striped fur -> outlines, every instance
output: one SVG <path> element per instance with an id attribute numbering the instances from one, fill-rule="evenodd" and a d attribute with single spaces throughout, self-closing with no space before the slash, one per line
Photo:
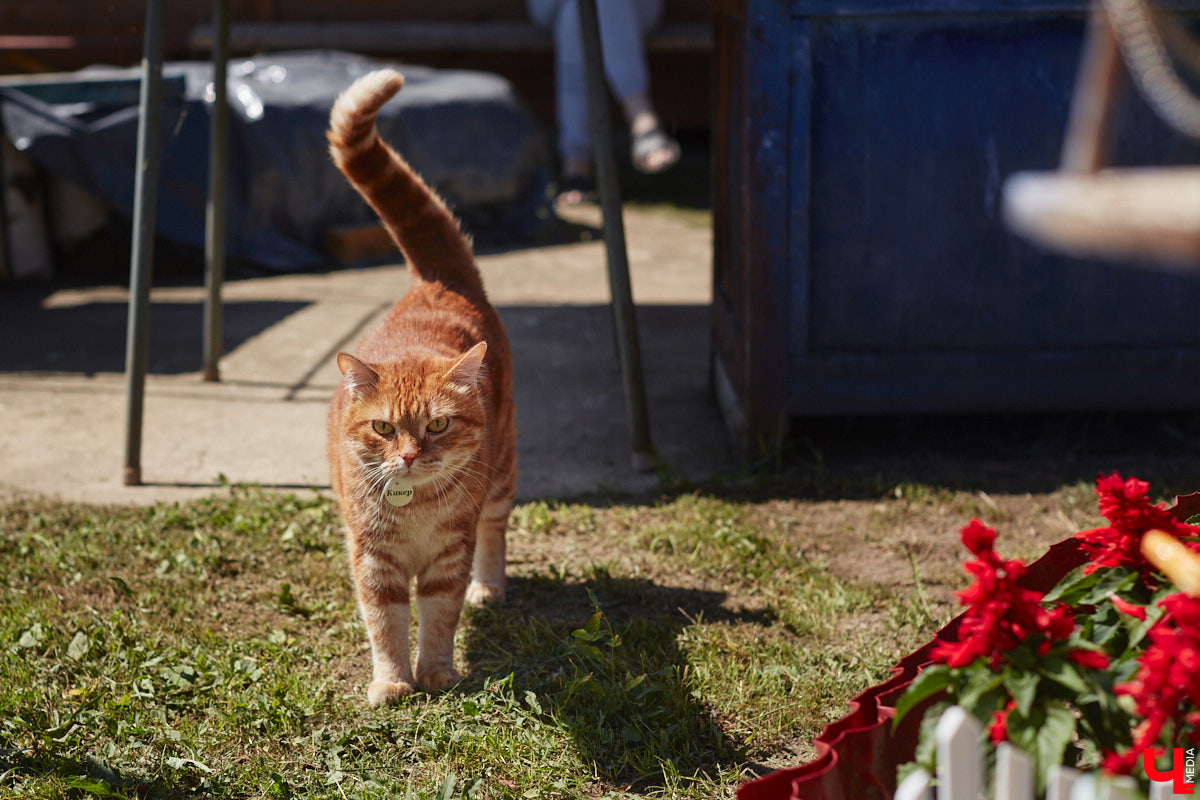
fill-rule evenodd
<path id="1" fill-rule="evenodd" d="M 453 639 L 464 600 L 479 603 L 504 599 L 505 535 L 515 487 L 515 413 L 512 401 L 511 357 L 503 325 L 487 300 L 470 244 L 446 205 L 378 135 L 374 117 L 403 84 L 400 74 L 386 69 L 362 77 L 338 98 L 332 110 L 328 135 L 335 164 L 376 211 L 404 254 L 413 277 L 410 289 L 360 345 L 356 356 L 340 352 L 337 362 L 344 377 L 331 402 L 328 436 L 331 481 L 342 510 L 353 579 L 372 650 L 373 674 L 367 697 L 372 705 L 395 702 L 418 687 L 432 691 L 459 680 L 453 661 Z M 393 508 L 384 497 L 387 486 L 397 479 L 410 482 L 414 493 L 410 504 Z M 418 620 L 418 650 L 414 674 L 408 647 L 413 589 Z"/>

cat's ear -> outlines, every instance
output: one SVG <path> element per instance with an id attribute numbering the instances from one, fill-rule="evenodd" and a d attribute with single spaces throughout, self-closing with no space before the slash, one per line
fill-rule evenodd
<path id="1" fill-rule="evenodd" d="M 477 385 L 487 347 L 486 342 L 481 341 L 461 356 L 447 372 L 445 376 L 446 380 L 457 383 L 473 386 Z"/>
<path id="2" fill-rule="evenodd" d="M 377 384 L 379 376 L 372 368 L 357 358 L 345 352 L 339 352 L 337 356 L 337 364 L 343 375 L 345 384 L 353 393 L 357 394 L 365 390 L 372 388 Z"/>

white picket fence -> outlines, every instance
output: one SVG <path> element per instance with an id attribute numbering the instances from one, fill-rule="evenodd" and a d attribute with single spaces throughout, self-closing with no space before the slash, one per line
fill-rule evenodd
<path id="1" fill-rule="evenodd" d="M 894 795 L 894 800 L 950 800 L 977 800 L 983 796 L 981 744 L 982 726 L 972 715 L 960 707 L 954 706 L 944 712 L 936 727 L 937 757 L 937 782 L 936 793 L 931 775 L 923 771 L 912 773 L 901 783 Z M 1134 780 L 1127 777 L 1101 779 L 1097 773 L 1083 773 L 1057 765 L 1048 771 L 1045 800 L 1133 800 L 1139 796 Z M 1035 800 L 1034 763 L 1022 750 L 1004 742 L 998 747 L 993 800 Z M 1170 782 L 1153 782 L 1148 800 L 1167 800 L 1175 796 Z"/>

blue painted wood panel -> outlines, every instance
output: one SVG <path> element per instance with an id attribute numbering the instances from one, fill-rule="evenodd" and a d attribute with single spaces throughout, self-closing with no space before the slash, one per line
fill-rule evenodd
<path id="1" fill-rule="evenodd" d="M 809 17 L 830 16 L 848 17 L 855 16 L 892 16 L 922 14 L 938 15 L 943 17 L 979 14 L 1009 16 L 1054 13 L 1070 13 L 1081 14 L 1089 8 L 1091 0 L 791 0 L 789 5 L 792 15 Z M 1195 0 L 1154 0 L 1153 7 L 1171 10 L 1195 10 Z"/>
<path id="2" fill-rule="evenodd" d="M 1106 408 L 1195 408 L 1200 400 L 1200 275 L 1143 264 L 1088 261 L 1047 254 L 1009 233 L 1000 217 L 1002 181 L 1016 171 L 1057 167 L 1089 3 L 1036 0 L 713 0 L 718 44 L 713 326 L 715 371 L 729 419 L 743 421 L 747 441 L 770 439 L 789 415 Z M 1118 165 L 1200 163 L 1200 148 L 1168 131 L 1130 90 L 1121 101 L 1114 162 Z M 1200 0 L 1170 0 L 1195 23 L 1200 15 Z"/>
<path id="3" fill-rule="evenodd" d="M 798 143 L 811 139 L 811 185 L 809 192 L 812 276 L 808 352 L 972 352 L 1145 345 L 1197 345 L 1200 341 L 1198 275 L 1048 256 L 1010 234 L 1000 218 L 1002 180 L 1018 170 L 1053 169 L 1058 163 L 1082 27 L 1079 19 L 953 20 L 932 24 L 923 18 L 814 21 L 812 132 L 794 132 Z M 1130 112 L 1118 130 L 1118 161 L 1126 163 L 1200 163 L 1200 148 L 1171 134 L 1132 95 L 1122 107 Z"/>

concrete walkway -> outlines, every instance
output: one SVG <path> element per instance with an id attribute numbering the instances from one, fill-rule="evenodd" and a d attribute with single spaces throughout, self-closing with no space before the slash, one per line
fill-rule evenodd
<path id="1" fill-rule="evenodd" d="M 46 290 L 0 287 L 0 496 L 39 495 L 92 503 L 142 504 L 211 494 L 224 479 L 304 492 L 329 487 L 324 445 L 327 402 L 340 376 L 333 360 L 338 350 L 351 348 L 408 286 L 403 266 L 240 280 L 226 285 L 226 351 L 220 384 L 200 381 L 202 292 L 198 287 L 155 289 L 143 454 L 143 487 L 122 486 L 125 393 L 123 371 L 126 291 L 121 287 Z M 508 327 L 516 364 L 521 499 L 568 497 L 593 492 L 652 492 L 658 478 L 631 471 L 627 420 L 615 350 L 602 242 L 593 241 L 484 255 L 479 260 L 490 295 Z M 708 386 L 711 231 L 666 212 L 626 211 L 626 227 L 655 445 L 672 469 L 693 479 L 715 473 L 729 465 L 729 443 Z M 600 225 L 596 208 L 576 210 L 584 224 Z"/>

